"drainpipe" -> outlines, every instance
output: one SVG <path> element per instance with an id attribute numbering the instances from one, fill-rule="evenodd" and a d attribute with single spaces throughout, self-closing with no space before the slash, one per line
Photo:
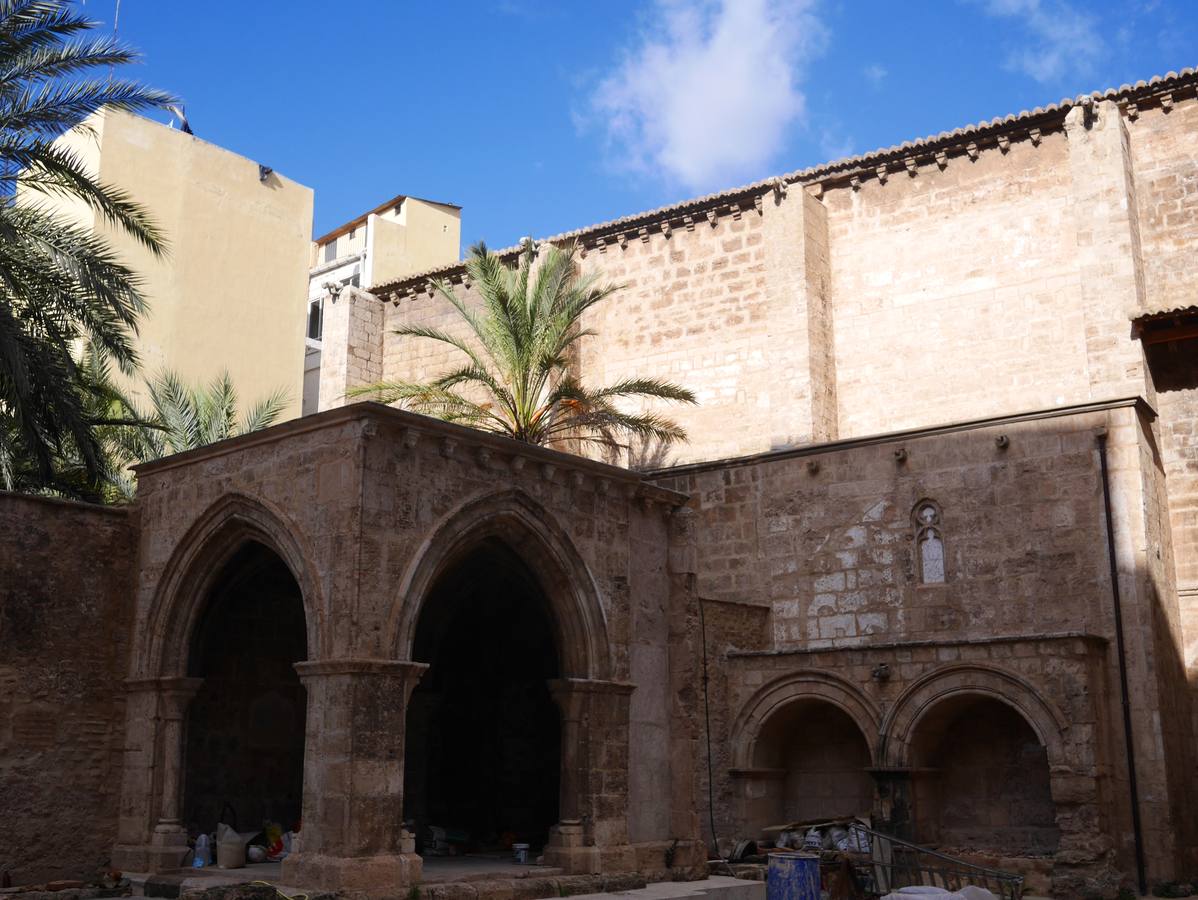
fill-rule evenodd
<path id="1" fill-rule="evenodd" d="M 1118 572 L 1116 559 L 1107 450 L 1107 431 L 1103 427 L 1096 434 L 1100 461 L 1115 630 L 1125 746 L 1127 760 L 1132 821 L 1138 885 L 1140 894 L 1147 895 L 1146 867 L 1140 811 L 1130 702 Z"/>

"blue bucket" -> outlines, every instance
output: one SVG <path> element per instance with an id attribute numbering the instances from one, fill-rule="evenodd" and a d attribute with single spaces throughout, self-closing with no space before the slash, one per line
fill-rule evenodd
<path id="1" fill-rule="evenodd" d="M 819 869 L 819 859 L 818 855 L 792 852 L 782 852 L 769 854 L 767 878 L 767 900 L 820 900 L 821 884 Z"/>

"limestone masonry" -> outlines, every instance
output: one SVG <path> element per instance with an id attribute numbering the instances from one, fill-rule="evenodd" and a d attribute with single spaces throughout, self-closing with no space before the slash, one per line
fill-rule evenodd
<path id="1" fill-rule="evenodd" d="M 699 875 L 714 838 L 757 838 L 767 826 L 857 814 L 902 837 L 1027 875 L 1029 891 L 1070 897 L 1198 874 L 1195 685 L 1198 637 L 1198 73 L 1186 71 L 548 239 L 578 242 L 586 269 L 625 286 L 594 311 L 576 367 L 583 380 L 661 375 L 694 389 L 700 405 L 672 411 L 692 436 L 681 448 L 635 447 L 623 459 L 597 460 L 536 448 L 373 404 L 345 404 L 345 390 L 383 378 L 426 378 L 453 361 L 435 345 L 394 336 L 397 325 L 458 326 L 432 279 L 477 302 L 460 265 L 341 294 L 324 307 L 319 414 L 141 467 L 137 505 L 119 512 L 7 495 L 0 502 L 0 862 L 19 883 L 113 865 L 132 871 L 172 869 L 183 861 L 189 836 L 235 814 L 243 830 L 266 819 L 303 827 L 282 872 L 287 884 L 404 896 L 450 847 L 527 843 L 564 874 Z M 86 818 L 88 841 L 58 842 Z"/>

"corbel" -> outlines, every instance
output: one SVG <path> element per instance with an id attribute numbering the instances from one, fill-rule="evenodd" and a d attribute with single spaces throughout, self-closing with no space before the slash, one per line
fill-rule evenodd
<path id="1" fill-rule="evenodd" d="M 648 243 L 650 238 L 649 231 L 648 227 L 643 226 L 638 229 L 638 235 L 642 243 Z"/>
<path id="2" fill-rule="evenodd" d="M 997 143 L 1001 152 L 1005 154 L 1009 151 L 1010 145 L 1010 140 L 1009 135 L 1001 134 L 997 138 Z"/>
<path id="3" fill-rule="evenodd" d="M 807 186 L 806 190 L 810 195 L 816 199 L 822 199 L 824 192 L 824 183 L 821 181 L 817 181 Z"/>
<path id="4" fill-rule="evenodd" d="M 425 293 L 430 299 L 434 296 L 435 292 L 435 287 L 433 282 L 430 280 L 425 283 Z"/>
<path id="5" fill-rule="evenodd" d="M 1162 109 L 1163 112 L 1168 113 L 1173 109 L 1173 96 L 1172 92 L 1163 92 L 1159 97 Z"/>
<path id="6" fill-rule="evenodd" d="M 734 220 L 741 220 L 742 210 L 739 204 L 732 204 L 728 207 L 731 213 Z"/>
<path id="7" fill-rule="evenodd" d="M 966 151 L 971 161 L 975 161 L 976 162 L 979 157 L 979 150 L 976 142 L 970 142 L 966 147 Z"/>
<path id="8" fill-rule="evenodd" d="M 518 474 L 523 471 L 527 463 L 527 458 L 523 456 L 517 455 L 512 457 L 509 465 L 513 473 Z"/>
<path id="9" fill-rule="evenodd" d="M 547 482 L 552 482 L 557 468 L 553 463 L 543 462 L 540 467 L 540 471 L 542 479 Z"/>
<path id="10" fill-rule="evenodd" d="M 463 289 L 469 290 L 473 283 L 471 276 L 467 273 L 463 273 L 461 280 L 461 282 Z"/>
<path id="11" fill-rule="evenodd" d="M 1038 147 L 1040 146 L 1042 139 L 1042 134 L 1039 128 L 1033 128 L 1029 130 L 1029 137 L 1033 146 Z"/>
<path id="12" fill-rule="evenodd" d="M 661 223 L 661 227 L 662 233 L 664 238 L 668 240 L 671 236 L 672 232 L 672 226 L 668 220 Z"/>
<path id="13" fill-rule="evenodd" d="M 888 177 L 887 169 L 885 165 L 876 166 L 875 173 L 880 184 L 886 184 Z"/>
<path id="14" fill-rule="evenodd" d="M 947 166 L 947 154 L 945 150 L 940 150 L 935 153 L 935 162 L 941 171 L 945 170 Z"/>
<path id="15" fill-rule="evenodd" d="M 706 217 L 710 225 L 713 229 L 717 227 L 718 221 L 718 215 L 716 210 L 713 208 L 706 211 Z"/>
<path id="16" fill-rule="evenodd" d="M 589 251 L 587 243 L 584 241 L 580 241 L 578 246 L 579 248 L 579 254 L 580 258 L 586 258 Z"/>
<path id="17" fill-rule="evenodd" d="M 1126 103 L 1125 108 L 1128 119 L 1134 121 L 1139 118 L 1139 109 L 1137 103 L 1130 101 Z"/>
<path id="18" fill-rule="evenodd" d="M 493 456 L 489 448 L 481 447 L 477 450 L 476 459 L 480 468 L 487 469 Z"/>
<path id="19" fill-rule="evenodd" d="M 455 439 L 446 437 L 441 440 L 439 449 L 442 456 L 447 459 L 454 458 L 457 448 L 457 442 Z"/>
<path id="20" fill-rule="evenodd" d="M 575 489 L 580 489 L 584 481 L 584 477 L 582 473 L 578 471 L 573 471 L 570 475 L 570 484 Z"/>
<path id="21" fill-rule="evenodd" d="M 860 190 L 861 183 L 860 181 L 860 177 L 856 175 L 851 176 L 849 181 L 851 189 L 855 192 Z"/>
<path id="22" fill-rule="evenodd" d="M 904 164 L 908 174 L 911 178 L 917 176 L 917 163 L 914 157 L 909 157 L 904 160 Z"/>
<path id="23" fill-rule="evenodd" d="M 621 232 L 618 236 L 618 242 L 621 250 L 626 250 L 628 243 L 628 237 L 627 233 Z"/>
<path id="24" fill-rule="evenodd" d="M 754 203 L 754 208 L 758 214 L 763 214 L 763 195 L 757 195 L 753 197 Z"/>
<path id="25" fill-rule="evenodd" d="M 780 200 L 786 198 L 788 190 L 788 185 L 784 177 L 779 177 L 774 179 L 772 186 L 776 199 Z"/>
<path id="26" fill-rule="evenodd" d="M 419 432 L 413 428 L 404 428 L 402 435 L 402 444 L 406 450 L 411 450 L 415 448 L 419 439 Z"/>
<path id="27" fill-rule="evenodd" d="M 596 483 L 595 487 L 598 494 L 603 495 L 608 495 L 610 488 L 610 481 L 605 478 L 601 478 Z"/>
<path id="28" fill-rule="evenodd" d="M 689 215 L 685 215 L 682 220 L 688 232 L 693 232 L 695 225 L 693 217 Z"/>

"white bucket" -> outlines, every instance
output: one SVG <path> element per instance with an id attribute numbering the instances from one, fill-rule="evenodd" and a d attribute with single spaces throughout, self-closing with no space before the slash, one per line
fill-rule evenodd
<path id="1" fill-rule="evenodd" d="M 527 843 L 513 843 L 513 862 L 520 865 L 527 864 L 530 845 Z"/>

